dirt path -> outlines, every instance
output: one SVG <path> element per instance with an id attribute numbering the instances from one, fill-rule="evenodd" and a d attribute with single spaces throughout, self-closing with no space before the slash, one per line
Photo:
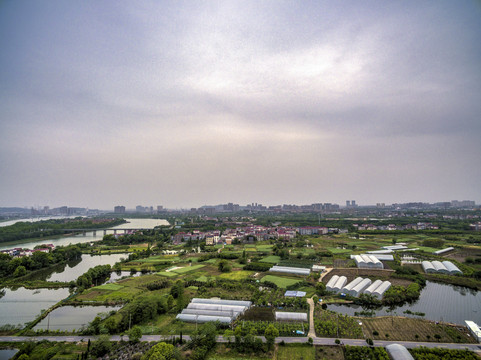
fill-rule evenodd
<path id="1" fill-rule="evenodd" d="M 309 305 L 310 309 L 309 314 L 309 318 L 310 324 L 309 328 L 308 337 L 312 337 L 312 338 L 316 337 L 314 323 L 314 302 L 312 298 L 308 298 L 307 301 Z"/>
<path id="2" fill-rule="evenodd" d="M 322 279 L 334 269 L 332 268 L 326 268 L 324 272 L 322 272 L 321 276 L 320 276 L 318 281 L 321 282 L 322 282 Z"/>

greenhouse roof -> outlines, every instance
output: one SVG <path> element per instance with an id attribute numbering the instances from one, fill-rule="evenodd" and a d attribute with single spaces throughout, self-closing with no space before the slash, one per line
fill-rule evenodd
<path id="1" fill-rule="evenodd" d="M 289 297 L 302 297 L 306 296 L 306 292 L 302 291 L 286 291 L 284 295 L 284 296 Z"/>

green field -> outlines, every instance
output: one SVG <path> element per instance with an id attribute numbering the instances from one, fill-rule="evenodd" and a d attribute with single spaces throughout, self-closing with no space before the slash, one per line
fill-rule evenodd
<path id="1" fill-rule="evenodd" d="M 316 359 L 316 351 L 315 347 L 308 345 L 292 344 L 283 346 L 279 346 L 276 359 L 279 360 L 290 360 L 299 359 L 308 360 L 312 359 L 312 360 Z"/>
<path id="2" fill-rule="evenodd" d="M 205 266 L 206 265 L 199 264 L 198 265 L 194 265 L 181 268 L 172 270 L 171 272 L 174 272 L 178 274 L 182 274 L 195 270 L 199 269 Z"/>
<path id="3" fill-rule="evenodd" d="M 119 290 L 122 288 L 123 288 L 123 286 L 111 283 L 109 284 L 105 284 L 95 287 L 95 289 L 106 290 L 114 291 Z"/>
<path id="4" fill-rule="evenodd" d="M 176 277 L 178 274 L 171 272 L 161 271 L 163 272 L 157 272 L 156 275 L 158 275 L 171 278 Z"/>
<path id="5" fill-rule="evenodd" d="M 261 280 L 261 282 L 269 281 L 277 285 L 277 286 L 281 288 L 285 288 L 288 286 L 296 284 L 302 281 L 298 279 L 296 279 L 283 277 L 271 275 L 265 275 Z"/>
<path id="6" fill-rule="evenodd" d="M 243 280 L 254 274 L 254 271 L 240 270 L 239 271 L 235 271 L 226 273 L 223 273 L 218 276 L 218 278 L 230 280 Z"/>
<path id="7" fill-rule="evenodd" d="M 282 259 L 280 257 L 275 255 L 273 255 L 265 257 L 260 260 L 262 262 L 264 262 L 276 264 Z"/>

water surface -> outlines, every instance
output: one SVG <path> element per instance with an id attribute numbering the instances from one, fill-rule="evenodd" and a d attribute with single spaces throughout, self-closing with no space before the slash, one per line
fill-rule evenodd
<path id="1" fill-rule="evenodd" d="M 417 317 L 413 315 L 404 314 L 404 311 L 409 310 L 413 312 L 418 312 L 425 313 L 424 319 L 447 322 L 465 326 L 465 320 L 471 320 L 480 325 L 481 325 L 481 293 L 471 289 L 463 287 L 436 283 L 428 281 L 425 288 L 422 291 L 419 299 L 414 303 L 396 307 L 391 312 L 388 307 L 384 307 L 379 310 L 375 310 L 376 316 L 392 315 Z M 328 309 L 345 314 L 352 315 L 356 312 L 361 312 L 363 307 L 355 305 L 346 305 L 334 304 L 328 305 Z"/>

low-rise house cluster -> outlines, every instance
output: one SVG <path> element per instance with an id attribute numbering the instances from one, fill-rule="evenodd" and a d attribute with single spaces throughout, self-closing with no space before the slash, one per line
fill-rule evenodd
<path id="1" fill-rule="evenodd" d="M 39 248 L 31 250 L 31 249 L 16 248 L 4 250 L 1 251 L 2 253 L 7 254 L 13 257 L 19 257 L 30 256 L 36 252 L 41 252 L 48 253 L 56 248 L 53 244 L 45 244 L 43 248 Z"/>
<path id="2" fill-rule="evenodd" d="M 384 231 L 409 230 L 436 230 L 440 228 L 438 226 L 431 223 L 417 222 L 419 223 L 413 224 L 399 225 L 391 224 L 385 225 L 363 224 L 353 224 L 353 226 L 356 230 L 363 231 L 373 231 L 380 230 Z"/>

